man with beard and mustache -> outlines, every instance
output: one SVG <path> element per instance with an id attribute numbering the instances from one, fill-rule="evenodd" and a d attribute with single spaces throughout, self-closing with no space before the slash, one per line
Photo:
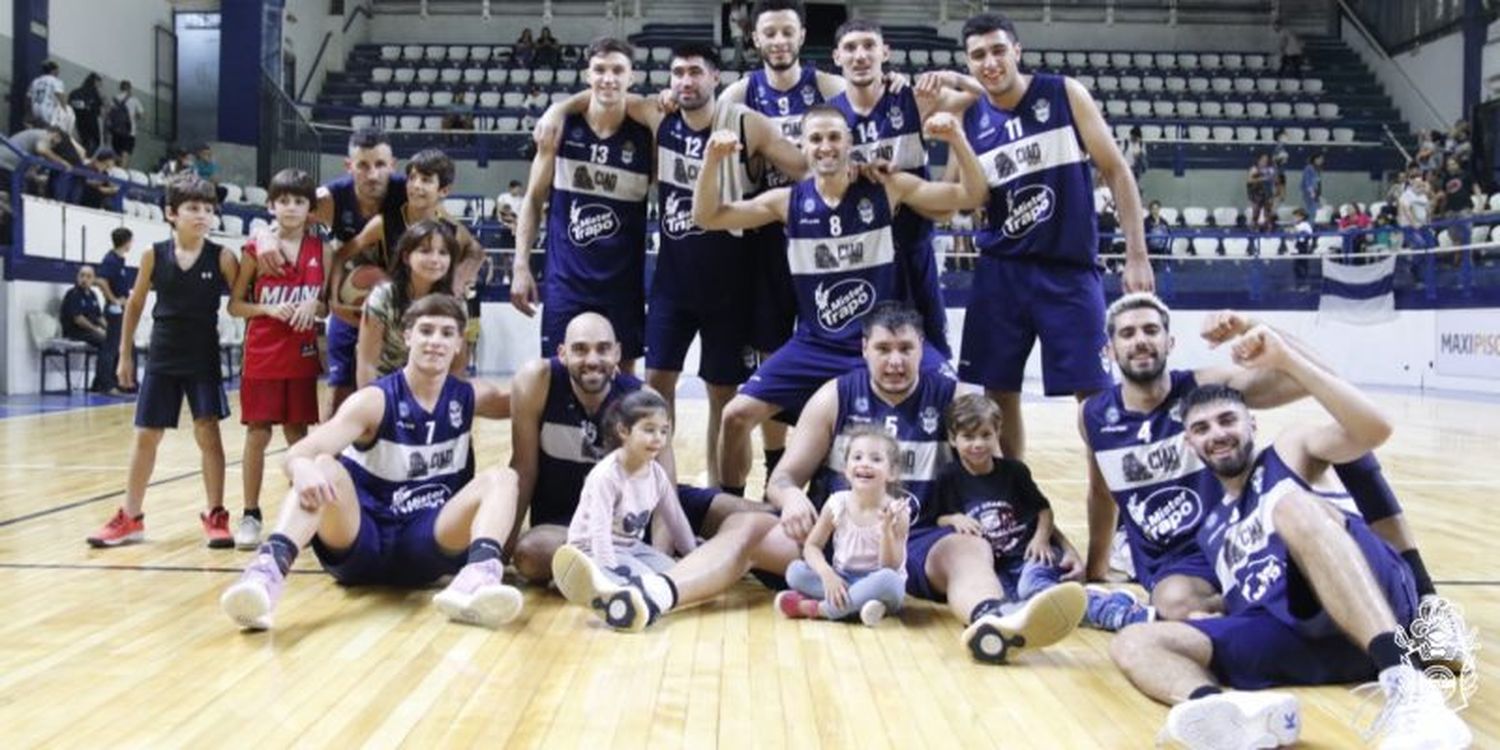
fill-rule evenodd
<path id="1" fill-rule="evenodd" d="M 1162 735 L 1189 748 L 1263 748 L 1296 743 L 1302 722 L 1297 696 L 1264 689 L 1282 685 L 1324 685 L 1376 679 L 1386 704 L 1371 730 L 1382 731 L 1381 748 L 1463 748 L 1473 740 L 1470 732 L 1432 681 L 1409 662 L 1410 653 L 1424 651 L 1423 616 L 1409 566 L 1355 512 L 1347 496 L 1336 492 L 1329 469 L 1367 454 L 1390 436 L 1393 426 L 1363 394 L 1298 351 L 1273 330 L 1258 325 L 1238 336 L 1231 345 L 1234 361 L 1245 369 L 1283 376 L 1314 397 L 1334 420 L 1317 426 L 1300 425 L 1284 430 L 1265 450 L 1255 450 L 1255 424 L 1241 392 L 1225 385 L 1203 385 L 1181 398 L 1181 415 L 1190 449 L 1213 474 L 1222 496 L 1208 504 L 1195 540 L 1212 565 L 1224 595 L 1225 615 L 1182 622 L 1155 622 L 1128 626 L 1111 642 L 1111 656 L 1134 685 L 1150 698 L 1172 705 Z"/>
<path id="2" fill-rule="evenodd" d="M 1307 396 L 1306 388 L 1281 371 L 1232 367 L 1167 370 L 1167 359 L 1175 343 L 1170 334 L 1170 311 L 1154 294 L 1134 293 L 1117 300 L 1107 311 L 1105 333 L 1123 382 L 1089 399 L 1080 410 L 1080 431 L 1090 449 L 1089 462 L 1093 482 L 1107 487 L 1112 497 L 1090 498 L 1088 567 L 1091 580 L 1105 580 L 1117 509 L 1123 512 L 1123 528 L 1136 578 L 1150 593 L 1151 602 L 1161 619 L 1183 620 L 1197 613 L 1214 613 L 1223 610 L 1212 566 L 1194 540 L 1206 511 L 1220 496 L 1217 482 L 1184 443 L 1183 397 L 1201 385 L 1226 385 L 1241 393 L 1252 408 L 1269 408 Z M 1414 575 L 1418 592 L 1425 601 L 1436 594 L 1402 511 L 1373 453 L 1332 467 L 1368 524 L 1402 554 Z M 1201 335 L 1215 347 L 1258 326 L 1257 322 L 1231 310 L 1208 315 Z M 1316 362 L 1315 356 L 1293 337 L 1279 336 L 1307 360 Z"/>
<path id="3" fill-rule="evenodd" d="M 519 493 L 515 530 L 520 530 L 520 519 L 530 510 L 530 525 L 515 545 L 515 564 L 521 575 L 532 583 L 545 584 L 551 577 L 551 558 L 563 544 L 589 470 L 608 453 L 602 422 L 608 406 L 625 395 L 644 387 L 639 379 L 619 368 L 621 349 L 609 320 L 596 313 L 582 313 L 569 322 L 554 357 L 535 360 L 523 366 L 511 383 L 512 467 L 518 475 Z M 711 534 L 729 514 L 742 509 L 755 510 L 757 505 L 729 495 L 679 484 L 679 499 L 696 533 Z M 673 477 L 672 451 L 669 445 L 658 459 Z"/>

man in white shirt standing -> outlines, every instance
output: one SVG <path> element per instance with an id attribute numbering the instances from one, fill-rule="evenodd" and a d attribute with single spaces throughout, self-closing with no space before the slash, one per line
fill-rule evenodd
<path id="1" fill-rule="evenodd" d="M 69 109 L 65 99 L 65 85 L 58 76 L 59 68 L 57 63 L 49 60 L 43 63 L 40 75 L 32 81 L 28 89 L 28 98 L 30 102 L 32 116 L 44 125 L 58 125 L 57 119 L 61 110 Z"/>

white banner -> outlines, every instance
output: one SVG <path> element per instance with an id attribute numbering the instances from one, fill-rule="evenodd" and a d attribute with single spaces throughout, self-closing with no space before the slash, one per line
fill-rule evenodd
<path id="1" fill-rule="evenodd" d="M 1436 310 L 1435 315 L 1435 368 L 1440 375 L 1476 377 L 1500 380 L 1500 309 L 1461 309 L 1457 310 Z"/>

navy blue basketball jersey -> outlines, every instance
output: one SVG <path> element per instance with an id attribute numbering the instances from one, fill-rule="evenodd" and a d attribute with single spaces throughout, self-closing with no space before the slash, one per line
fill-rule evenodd
<path id="1" fill-rule="evenodd" d="M 801 143 L 801 117 L 810 107 L 824 101 L 817 79 L 817 69 L 803 61 L 800 77 L 790 89 L 783 91 L 772 86 L 763 68 L 751 72 L 747 78 L 744 103 L 748 108 L 765 116 L 775 124 L 785 138 L 797 144 Z M 792 179 L 767 164 L 759 183 L 762 189 L 769 189 L 791 185 Z"/>
<path id="2" fill-rule="evenodd" d="M 360 491 L 362 507 L 380 520 L 394 520 L 425 509 L 441 507 L 474 478 L 471 432 L 475 398 L 472 384 L 448 375 L 431 412 L 421 405 L 412 393 L 402 369 L 375 380 L 369 387 L 379 388 L 384 396 L 384 413 L 376 435 L 369 444 L 348 446 L 339 457 Z"/>
<path id="3" fill-rule="evenodd" d="M 734 304 L 743 304 L 750 272 L 749 257 L 743 238 L 727 231 L 706 231 L 692 221 L 693 189 L 703 165 L 703 154 L 713 126 L 700 130 L 692 129 L 677 112 L 664 118 L 657 131 L 657 188 L 661 240 L 652 285 L 653 298 L 661 294 L 692 309 L 703 310 Z M 740 160 L 734 160 L 734 169 L 743 169 Z"/>
<path id="4" fill-rule="evenodd" d="M 862 367 L 837 378 L 838 407 L 833 444 L 811 483 L 809 495 L 819 508 L 832 492 L 849 488 L 843 471 L 849 443 L 844 431 L 858 424 L 874 424 L 882 427 L 897 440 L 900 447 L 899 478 L 907 495 L 913 524 L 922 516 L 922 511 L 931 501 L 941 469 L 953 459 L 948 443 L 944 414 L 955 396 L 956 380 L 930 373 L 920 378 L 914 391 L 898 404 L 890 405 L 875 394 L 868 371 Z"/>
<path id="5" fill-rule="evenodd" d="M 531 504 L 533 525 L 545 523 L 567 525 L 577 505 L 586 477 L 595 464 L 608 453 L 601 421 L 609 406 L 615 401 L 641 388 L 641 381 L 628 373 L 616 372 L 607 395 L 596 412 L 589 413 L 574 393 L 567 369 L 561 359 L 550 358 L 550 383 L 542 414 L 537 476 Z"/>
<path id="6" fill-rule="evenodd" d="M 1171 386 L 1168 395 L 1157 408 L 1144 414 L 1126 408 L 1120 384 L 1094 396 L 1085 403 L 1083 419 L 1088 441 L 1106 485 L 1119 509 L 1136 564 L 1150 566 L 1152 561 L 1193 544 L 1207 504 L 1219 498 L 1220 484 L 1186 442 L 1180 400 L 1198 386 L 1191 371 L 1170 371 Z"/>
<path id="7" fill-rule="evenodd" d="M 1255 458 L 1247 482 L 1238 497 L 1222 495 L 1211 504 L 1196 538 L 1215 570 L 1223 595 L 1226 614 L 1233 615 L 1256 610 L 1265 612 L 1309 637 L 1332 635 L 1337 630 L 1326 614 L 1312 620 L 1296 614 L 1287 588 L 1292 557 L 1274 522 L 1274 509 L 1277 502 L 1290 493 L 1306 492 L 1327 500 L 1353 521 L 1362 524 L 1346 494 L 1315 491 L 1284 462 L 1273 447 L 1268 447 Z"/>
<path id="8" fill-rule="evenodd" d="M 341 242 L 348 242 L 358 234 L 373 215 L 361 215 L 355 192 L 354 177 L 345 175 L 325 184 L 333 201 L 333 224 L 329 228 L 332 237 Z M 404 175 L 393 173 L 390 177 L 388 187 L 378 213 L 384 214 L 405 205 L 407 200 L 406 179 Z"/>
<path id="9" fill-rule="evenodd" d="M 982 254 L 992 257 L 1021 257 L 1080 265 L 1095 265 L 1098 237 L 1088 153 L 1075 126 L 1065 84 L 1066 77 L 1036 73 L 1015 110 L 1001 110 L 983 96 L 964 113 L 963 128 L 983 167 L 989 189 L 985 226 L 979 228 L 975 239 Z"/>
<path id="10" fill-rule="evenodd" d="M 646 203 L 652 169 L 652 134 L 648 128 L 626 118 L 616 132 L 604 139 L 595 134 L 583 115 L 571 115 L 565 120 L 562 141 L 554 161 L 553 187 L 548 214 L 545 282 L 548 302 L 559 299 L 577 303 L 601 304 L 611 301 L 631 302 L 644 299 L 644 265 L 646 238 Z"/>
<path id="11" fill-rule="evenodd" d="M 902 276 L 896 263 L 889 204 L 884 186 L 861 178 L 851 184 L 837 207 L 829 207 L 817 190 L 812 177 L 793 185 L 789 198 L 786 252 L 796 294 L 798 315 L 797 335 L 858 351 L 862 331 L 858 321 L 880 301 L 901 298 Z"/>

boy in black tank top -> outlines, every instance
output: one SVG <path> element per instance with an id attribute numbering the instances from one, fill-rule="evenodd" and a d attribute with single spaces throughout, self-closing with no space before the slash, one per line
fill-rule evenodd
<path id="1" fill-rule="evenodd" d="M 135 380 L 133 340 L 149 292 L 156 291 L 149 356 L 136 407 L 135 432 L 125 500 L 113 518 L 86 540 L 94 547 L 111 547 L 144 540 L 143 503 L 164 429 L 176 427 L 184 396 L 193 415 L 195 439 L 203 456 L 204 482 L 208 508 L 201 518 L 210 548 L 233 548 L 228 513 L 223 506 L 225 459 L 218 422 L 231 413 L 221 377 L 217 323 L 221 298 L 236 278 L 237 262 L 232 253 L 206 238 L 216 220 L 217 196 L 214 184 L 192 176 L 177 180 L 167 186 L 167 218 L 173 225 L 173 239 L 156 244 L 141 258 L 140 269 L 125 310 L 117 373 L 121 387 L 131 387 Z"/>

